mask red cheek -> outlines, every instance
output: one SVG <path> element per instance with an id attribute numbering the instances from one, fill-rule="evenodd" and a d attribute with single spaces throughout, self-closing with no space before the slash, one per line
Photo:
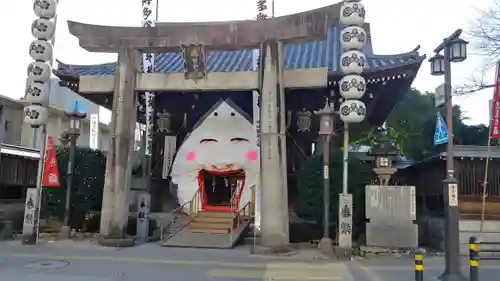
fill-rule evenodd
<path id="1" fill-rule="evenodd" d="M 196 158 L 196 153 L 192 151 L 186 153 L 186 158 L 187 162 L 193 162 Z"/>
<path id="2" fill-rule="evenodd" d="M 246 156 L 248 161 L 251 162 L 257 161 L 258 159 L 258 153 L 254 150 L 250 150 L 252 151 L 248 151 Z"/>

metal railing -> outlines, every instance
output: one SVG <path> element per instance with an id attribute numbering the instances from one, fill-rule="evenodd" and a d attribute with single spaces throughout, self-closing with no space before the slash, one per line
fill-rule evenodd
<path id="1" fill-rule="evenodd" d="M 191 200 L 184 203 L 168 213 L 161 219 L 160 226 L 160 233 L 161 241 L 166 241 L 190 223 L 195 217 L 201 207 L 201 203 L 200 190 L 198 189 L 195 193 Z M 183 222 L 182 219 L 182 218 L 189 217 L 188 222 Z M 178 221 L 180 224 L 174 229 L 172 229 Z M 189 210 L 189 214 L 184 213 L 187 208 Z"/>
<path id="2" fill-rule="evenodd" d="M 240 209 L 237 207 L 239 206 L 237 198 L 234 198 L 236 193 L 234 191 L 231 201 L 231 209 L 233 213 L 232 226 L 229 235 L 231 245 L 235 240 L 234 233 L 236 231 L 241 231 L 240 228 L 243 223 L 248 223 L 248 220 L 252 220 L 255 210 L 255 185 L 250 187 L 252 192 L 252 199 L 248 202 Z"/>
<path id="3" fill-rule="evenodd" d="M 237 239 L 234 236 L 235 231 L 241 231 L 240 227 L 241 227 L 243 223 L 247 223 L 251 218 L 250 213 L 251 215 L 251 202 L 247 202 L 240 210 L 235 212 L 232 219 L 232 225 L 229 235 L 230 233 L 229 237 L 231 244 L 234 243 L 234 239 Z"/>
<path id="4" fill-rule="evenodd" d="M 191 219 L 194 219 L 199 211 L 201 210 L 201 200 L 200 189 L 198 188 L 197 190 L 190 201 L 188 202 L 190 203 L 189 208 Z"/>
<path id="5" fill-rule="evenodd" d="M 500 246 L 500 242 L 493 242 L 479 241 L 479 239 L 475 237 L 470 237 L 469 242 L 469 273 L 470 281 L 479 281 L 479 269 L 481 260 L 496 260 L 496 261 L 500 260 L 500 256 L 482 257 L 481 258 L 480 253 L 500 253 L 500 247 L 495 249 L 487 248 L 486 250 L 485 248 L 481 249 L 480 245 L 489 245 L 496 246 L 494 245 Z"/>
<path id="6" fill-rule="evenodd" d="M 165 215 L 160 221 L 161 235 L 161 241 L 165 241 L 174 235 L 194 220 L 196 216 L 201 209 L 201 196 L 200 189 L 198 189 L 193 196 L 191 200 L 179 206 Z M 234 236 L 234 232 L 239 230 L 243 223 L 247 223 L 255 216 L 256 185 L 250 187 L 252 193 L 252 197 L 251 201 L 247 202 L 242 208 L 238 208 L 237 192 L 234 192 L 231 198 L 232 224 L 230 232 L 230 242 L 233 243 Z M 182 219 L 182 217 L 189 217 L 189 220 L 185 222 L 181 222 L 179 226 L 174 229 L 171 228 Z M 186 215 L 186 209 L 190 212 Z"/>

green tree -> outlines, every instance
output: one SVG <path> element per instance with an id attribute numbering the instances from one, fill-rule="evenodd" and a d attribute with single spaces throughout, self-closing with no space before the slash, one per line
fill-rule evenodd
<path id="1" fill-rule="evenodd" d="M 80 229 L 84 220 L 86 214 L 90 211 L 99 211 L 101 210 L 105 168 L 106 164 L 106 157 L 104 153 L 98 150 L 94 150 L 87 148 L 77 148 L 75 155 L 74 177 L 71 198 L 71 214 L 70 223 L 72 228 Z M 42 215 L 47 216 L 57 217 L 62 219 L 64 212 L 67 182 L 67 176 L 69 153 L 69 149 L 64 147 L 57 147 L 56 152 L 61 184 L 60 188 L 45 188 L 43 193 L 42 210 Z"/>
<path id="2" fill-rule="evenodd" d="M 433 138 L 436 122 L 436 117 L 438 110 L 444 118 L 446 113 L 444 108 L 436 109 L 434 105 L 432 93 L 422 93 L 415 89 L 411 89 L 394 108 L 390 114 L 387 121 L 389 137 L 394 141 L 394 145 L 398 148 L 399 153 L 410 159 L 417 161 L 436 154 L 444 149 L 444 146 L 434 146 L 433 142 Z M 483 125 L 469 126 L 463 123 L 465 119 L 459 106 L 453 106 L 453 116 L 455 143 L 466 145 L 486 145 L 488 138 L 488 128 Z M 371 146 L 374 142 L 376 137 L 376 128 L 372 128 L 362 133 L 356 143 L 358 144 Z"/>

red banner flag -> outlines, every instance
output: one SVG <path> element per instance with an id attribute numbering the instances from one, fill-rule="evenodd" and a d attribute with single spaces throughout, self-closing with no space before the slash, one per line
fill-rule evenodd
<path id="1" fill-rule="evenodd" d="M 52 136 L 49 136 L 48 139 L 47 151 L 47 155 L 45 160 L 43 174 L 42 182 L 42 186 L 47 187 L 60 187 L 60 178 L 57 161 L 55 149 L 54 144 L 54 140 Z"/>
<path id="2" fill-rule="evenodd" d="M 500 68 L 500 62 L 497 62 L 496 68 L 495 83 L 494 90 L 493 99 L 491 103 L 491 118 L 490 123 L 491 135 L 491 139 L 500 139 L 500 71 L 499 66 Z"/>

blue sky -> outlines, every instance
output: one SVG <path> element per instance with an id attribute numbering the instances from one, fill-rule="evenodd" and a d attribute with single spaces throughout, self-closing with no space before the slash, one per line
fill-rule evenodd
<path id="1" fill-rule="evenodd" d="M 470 29 L 479 11 L 493 4 L 493 0 L 363 0 L 367 13 L 367 21 L 371 23 L 374 49 L 377 54 L 392 54 L 408 52 L 418 45 L 422 46 L 421 51 L 430 57 L 434 48 L 447 36 L 457 28 Z M 67 63 L 78 64 L 89 64 L 111 62 L 117 57 L 113 54 L 99 54 L 87 52 L 79 47 L 77 40 L 68 33 L 66 20 L 71 20 L 95 24 L 137 26 L 141 23 L 141 0 L 60 0 L 58 25 L 57 29 L 55 53 L 56 58 Z M 4 56 L 4 67 L 0 69 L 0 94 L 19 99 L 24 95 L 26 68 L 30 61 L 28 47 L 33 39 L 30 30 L 31 21 L 35 18 L 32 11 L 32 1 L 19 0 L 9 2 L 10 13 L 5 13 L 0 19 L 0 26 L 4 27 L 4 43 L 0 45 L 0 49 Z M 189 0 L 181 1 L 159 0 L 159 21 L 213 21 L 251 19 L 256 16 L 256 0 Z M 466 97 L 456 98 L 454 102 L 461 105 L 469 118 L 468 123 L 487 123 L 489 118 L 488 109 L 488 102 L 492 94 L 492 90 L 485 90 Z M 452 65 L 452 75 L 454 87 L 468 82 L 472 76 L 477 76 L 486 58 L 470 54 L 466 62 Z M 276 16 L 288 14 L 329 5 L 338 1 L 324 0 L 275 0 Z M 433 91 L 442 81 L 443 77 L 432 77 L 429 73 L 429 66 L 427 61 L 422 67 L 413 86 L 424 91 Z M 493 83 L 493 71 L 489 71 L 486 79 Z M 109 119 L 109 113 L 103 115 L 104 119 Z"/>

